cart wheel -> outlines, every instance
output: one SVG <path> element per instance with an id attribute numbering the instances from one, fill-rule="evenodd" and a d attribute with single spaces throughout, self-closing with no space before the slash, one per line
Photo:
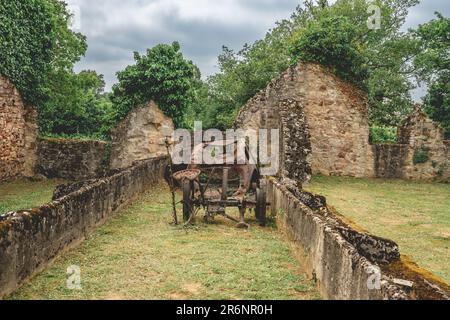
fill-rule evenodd
<path id="1" fill-rule="evenodd" d="M 193 205 L 193 203 L 191 197 L 192 190 L 190 181 L 185 181 L 183 184 L 183 218 L 184 222 L 188 222 L 192 213 Z"/>
<path id="2" fill-rule="evenodd" d="M 257 188 L 256 193 L 256 203 L 255 214 L 261 226 L 265 226 L 266 222 L 266 211 L 267 207 L 266 194 L 265 190 L 260 188 Z"/>

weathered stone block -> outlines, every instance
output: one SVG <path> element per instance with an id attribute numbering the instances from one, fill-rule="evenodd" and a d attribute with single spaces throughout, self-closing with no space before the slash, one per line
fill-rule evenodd
<path id="1" fill-rule="evenodd" d="M 111 169 L 117 169 L 129 167 L 133 162 L 159 156 L 167 155 L 165 143 L 165 136 L 172 136 L 174 129 L 173 121 L 161 111 L 153 101 L 144 106 L 138 107 L 130 111 L 127 117 L 113 130 L 112 135 L 111 161 L 110 164 Z"/>

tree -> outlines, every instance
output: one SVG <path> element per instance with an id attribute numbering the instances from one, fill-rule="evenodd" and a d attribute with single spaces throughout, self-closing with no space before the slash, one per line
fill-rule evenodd
<path id="1" fill-rule="evenodd" d="M 409 91 L 415 86 L 411 81 L 414 70 L 410 63 L 419 50 L 417 41 L 399 31 L 404 22 L 410 7 L 419 2 L 415 0 L 403 0 L 397 1 L 383 0 L 377 1 L 355 0 L 338 0 L 334 5 L 324 8 L 314 7 L 312 1 L 307 5 L 313 13 L 313 19 L 305 26 L 299 30 L 292 40 L 291 49 L 295 60 L 315 61 L 327 66 L 341 77 L 355 84 L 367 92 L 369 97 L 369 110 L 370 122 L 375 125 L 390 126 L 395 126 L 410 113 L 413 105 Z M 377 30 L 369 30 L 367 26 L 368 8 L 370 4 L 377 4 L 381 11 L 381 28 Z"/>
<path id="2" fill-rule="evenodd" d="M 414 60 L 414 65 L 416 69 L 416 73 L 420 80 L 424 81 L 429 85 L 433 83 L 435 79 L 439 79 L 450 70 L 450 18 L 446 18 L 441 14 L 436 12 L 437 19 L 432 20 L 425 24 L 420 25 L 416 30 L 411 30 L 412 35 L 419 44 L 420 48 L 419 51 Z"/>
<path id="3" fill-rule="evenodd" d="M 227 127 L 231 125 L 240 107 L 266 85 L 271 80 L 299 58 L 324 63 L 341 76 L 357 84 L 368 92 L 370 104 L 370 119 L 372 123 L 382 125 L 395 124 L 409 112 L 413 105 L 409 93 L 413 85 L 410 79 L 413 73 L 411 62 L 418 49 L 415 41 L 400 32 L 410 7 L 417 4 L 420 0 L 338 0 L 334 2 L 306 0 L 295 11 L 290 18 L 282 21 L 262 39 L 251 45 L 245 45 L 241 51 L 234 52 L 225 47 L 219 58 L 220 72 L 208 79 L 211 101 L 210 113 L 213 118 L 212 122 L 221 127 Z M 378 4 L 382 12 L 381 30 L 369 30 L 367 24 L 369 4 Z M 332 27 L 339 27 L 339 32 Z"/>
<path id="4" fill-rule="evenodd" d="M 434 120 L 442 124 L 446 132 L 446 138 L 450 140 L 450 72 L 448 71 L 440 74 L 440 77 L 434 81 L 430 87 L 427 95 L 424 100 L 425 112 Z"/>
<path id="5" fill-rule="evenodd" d="M 102 76 L 93 71 L 83 71 L 78 74 L 61 70 L 57 73 L 53 73 L 52 77 L 48 79 L 47 85 L 49 90 L 49 99 L 42 107 L 39 114 L 41 131 L 43 134 L 60 135 L 80 135 L 101 138 L 107 138 L 109 129 L 113 125 L 112 114 L 112 105 L 107 94 L 103 93 L 105 83 Z"/>
<path id="6" fill-rule="evenodd" d="M 48 90 L 46 86 L 49 75 L 56 70 L 69 70 L 85 51 L 87 47 L 85 37 L 78 33 L 72 32 L 68 26 L 70 15 L 67 10 L 65 3 L 55 0 L 0 0 L 0 40 L 2 44 L 0 52 L 0 73 L 10 79 L 16 86 L 23 96 L 26 102 L 39 107 L 46 101 Z"/>
<path id="7" fill-rule="evenodd" d="M 184 116 L 195 97 L 195 90 L 200 79 L 200 74 L 199 70 L 192 62 L 185 59 L 180 51 L 180 46 L 176 41 L 171 45 L 161 44 L 147 50 L 147 54 L 142 56 L 135 51 L 134 58 L 136 63 L 127 67 L 122 71 L 117 73 L 119 83 L 113 86 L 113 94 L 112 99 L 114 106 L 115 114 L 115 118 L 119 120 L 125 117 L 131 109 L 143 104 L 150 100 L 154 100 L 165 114 L 173 119 L 176 126 L 182 126 L 184 123 Z"/>
<path id="8" fill-rule="evenodd" d="M 415 57 L 414 64 L 418 79 L 428 85 L 429 89 L 424 101 L 424 108 L 428 115 L 434 120 L 441 123 L 445 130 L 448 138 L 450 135 L 450 18 L 446 18 L 439 13 L 436 13 L 436 18 L 425 24 L 421 25 L 415 30 L 411 31 L 412 35 L 420 44 L 420 53 Z"/>
<path id="9" fill-rule="evenodd" d="M 368 77 L 368 73 L 366 61 L 361 48 L 359 40 L 360 35 L 357 26 L 348 18 L 344 16 L 333 16 L 318 20 L 312 21 L 307 27 L 298 31 L 292 40 L 291 51 L 294 62 L 300 60 L 308 62 L 317 62 L 330 68 L 336 74 L 342 78 L 358 86 L 363 87 Z"/>

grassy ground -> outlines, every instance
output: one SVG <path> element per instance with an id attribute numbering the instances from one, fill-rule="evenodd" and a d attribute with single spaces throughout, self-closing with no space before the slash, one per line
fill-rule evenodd
<path id="1" fill-rule="evenodd" d="M 320 298 L 313 283 L 305 279 L 296 261 L 292 258 L 288 245 L 274 228 L 260 228 L 254 221 L 250 230 L 236 229 L 233 224 L 219 218 L 212 224 L 198 223 L 195 228 L 185 229 L 168 225 L 171 220 L 170 195 L 167 189 L 161 186 L 144 195 L 132 205 L 95 232 L 77 248 L 57 259 L 52 265 L 13 295 L 10 299 L 316 299 Z M 81 291 L 69 291 L 66 286 L 66 268 L 74 264 L 81 268 Z"/>
<path id="2" fill-rule="evenodd" d="M 49 180 L 41 182 L 34 182 L 23 180 L 24 181 L 19 181 L 3 183 L 0 184 L 0 214 L 11 211 L 15 211 L 23 209 L 29 209 L 33 207 L 42 205 L 50 201 L 52 197 L 54 188 L 58 185 L 64 183 L 62 180 Z"/>
<path id="3" fill-rule="evenodd" d="M 400 245 L 401 252 L 409 256 L 422 267 L 431 271 L 450 284 L 450 185 L 396 180 L 360 179 L 316 176 L 305 189 L 326 196 L 328 200 L 328 204 L 335 207 L 340 213 L 349 218 L 365 229 L 376 235 L 392 239 Z"/>

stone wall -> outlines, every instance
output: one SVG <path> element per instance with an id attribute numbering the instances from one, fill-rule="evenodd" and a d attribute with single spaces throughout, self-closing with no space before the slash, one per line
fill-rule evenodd
<path id="1" fill-rule="evenodd" d="M 375 159 L 375 166 L 377 177 L 388 178 L 399 178 L 417 180 L 427 180 L 450 181 L 450 171 L 449 142 L 444 140 L 444 130 L 436 123 L 431 120 L 424 112 L 417 108 L 405 121 L 398 129 L 398 138 L 399 144 L 393 145 L 374 145 Z"/>
<path id="2" fill-rule="evenodd" d="M 310 133 L 303 108 L 298 101 L 290 99 L 280 101 L 278 108 L 280 115 L 280 122 L 278 127 L 281 131 L 280 138 L 282 140 L 280 144 L 280 164 L 281 176 L 288 178 L 301 183 L 310 180 L 311 176 L 311 140 Z"/>
<path id="3" fill-rule="evenodd" d="M 113 130 L 112 135 L 111 161 L 110 164 L 111 169 L 119 169 L 128 167 L 135 161 L 166 155 L 165 136 L 172 136 L 174 128 L 173 121 L 162 112 L 152 100 L 145 106 L 136 108 L 130 111 L 127 117 Z"/>
<path id="4" fill-rule="evenodd" d="M 327 175 L 340 175 L 360 177 L 374 177 L 374 156 L 369 141 L 368 106 L 366 95 L 358 89 L 341 80 L 326 69 L 320 65 L 300 62 L 286 71 L 273 81 L 246 104 L 240 111 L 235 123 L 235 127 L 256 129 L 261 128 L 273 128 L 280 123 L 280 114 L 279 110 L 280 102 L 287 99 L 295 100 L 303 110 L 306 117 L 306 124 L 309 128 L 312 158 L 311 159 L 312 172 Z"/>
<path id="5" fill-rule="evenodd" d="M 12 179 L 25 176 L 25 177 L 34 176 L 34 167 L 36 159 L 36 140 L 38 129 L 37 124 L 37 112 L 33 107 L 26 105 L 15 87 L 10 81 L 5 78 L 0 76 L 0 181 Z"/>
<path id="6" fill-rule="evenodd" d="M 375 164 L 375 172 L 377 177 L 382 178 L 404 178 L 404 168 L 406 159 L 410 149 L 408 145 L 394 144 L 374 144 Z"/>
<path id="7" fill-rule="evenodd" d="M 450 287 L 444 283 L 437 280 L 419 267 L 408 265 L 400 256 L 398 245 L 391 241 L 368 234 L 358 230 L 326 205 L 326 199 L 302 192 L 271 177 L 268 184 L 268 200 L 271 205 L 272 214 L 277 216 L 279 228 L 284 232 L 291 242 L 299 261 L 307 271 L 310 277 L 317 280 L 319 290 L 325 299 L 350 300 L 379 300 L 384 299 L 393 300 L 416 299 L 450 299 Z M 408 283 L 412 283 L 412 288 Z"/>
<path id="8" fill-rule="evenodd" d="M 156 158 L 141 162 L 112 176 L 97 180 L 93 180 L 76 188 L 66 188 L 70 193 L 60 193 L 60 198 L 39 208 L 8 213 L 0 216 L 0 298 L 14 291 L 27 279 L 41 270 L 62 251 L 78 243 L 95 227 L 104 223 L 106 219 L 137 196 L 147 190 L 162 177 L 168 162 L 166 158 Z"/>
<path id="9" fill-rule="evenodd" d="M 71 180 L 85 180 L 101 176 L 107 168 L 108 144 L 101 141 L 64 139 L 42 138 L 38 138 L 38 158 L 36 166 L 36 173 L 41 174 L 49 178 L 59 178 Z"/>

